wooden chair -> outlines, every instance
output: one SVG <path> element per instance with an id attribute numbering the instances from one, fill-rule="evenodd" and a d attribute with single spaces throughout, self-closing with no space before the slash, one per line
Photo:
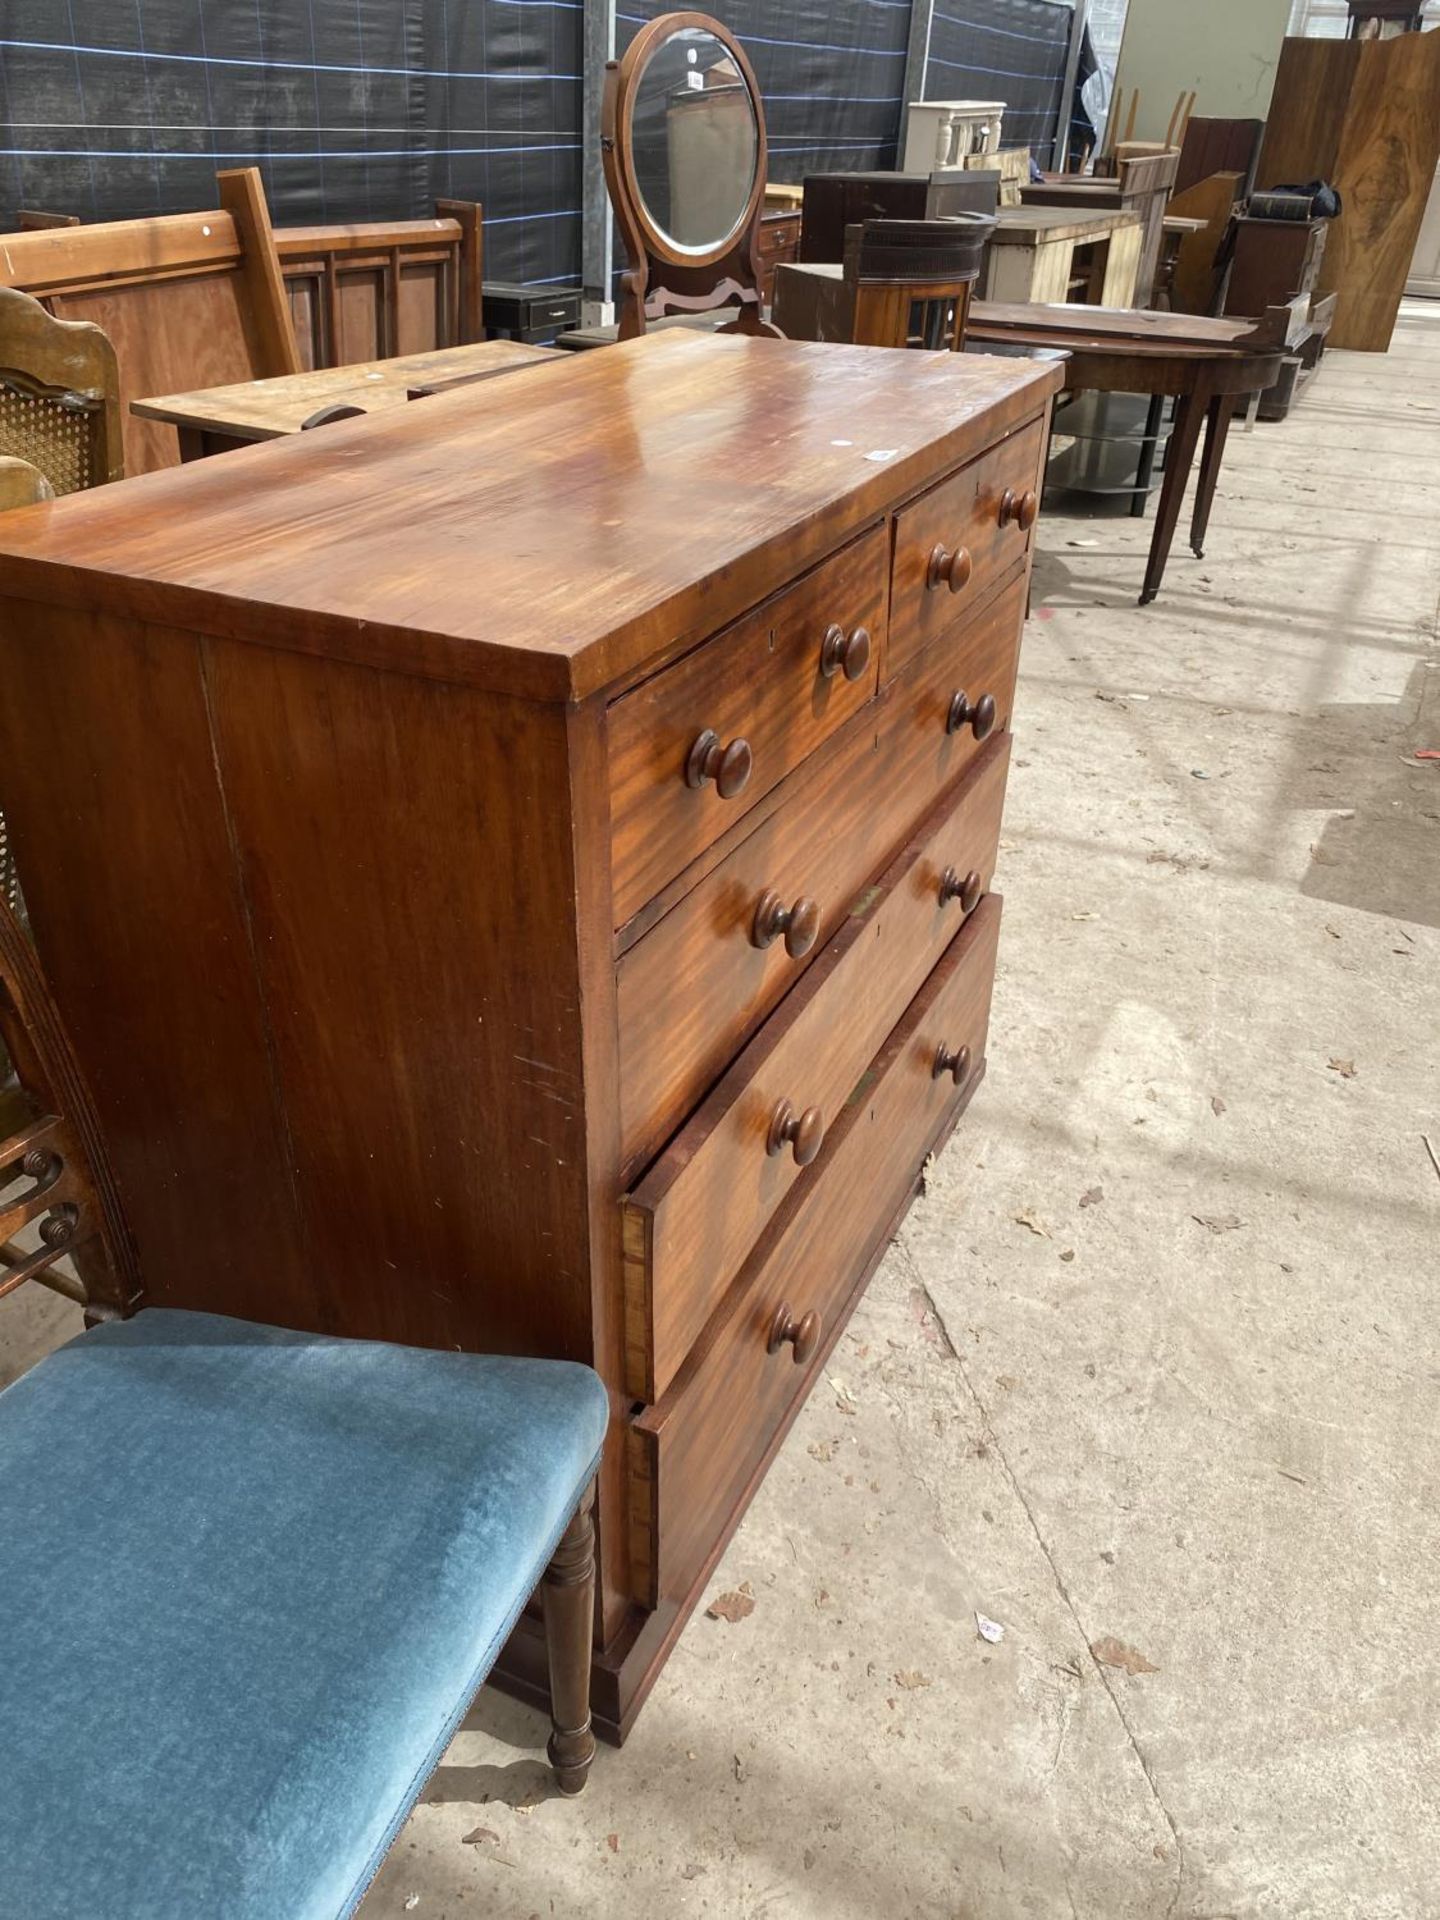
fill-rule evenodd
<path id="1" fill-rule="evenodd" d="M 967 215 L 939 221 L 871 220 L 846 229 L 844 279 L 851 298 L 851 338 L 854 344 L 961 351 L 970 301 L 995 220 L 979 215 Z"/>
<path id="2" fill-rule="evenodd" d="M 60 226 L 12 234 L 0 250 L 0 284 L 30 294 L 59 319 L 93 321 L 109 336 L 118 362 L 125 470 L 135 474 L 180 462 L 175 428 L 130 413 L 132 399 L 301 371 L 270 219 L 258 169 L 249 168 L 219 173 L 219 210 L 93 225 Z"/>
<path id="3" fill-rule="evenodd" d="M 34 298 L 0 285 L 0 453 L 40 470 L 55 495 L 65 495 L 124 476 L 119 376 L 114 348 L 98 325 L 54 319 Z"/>
<path id="4" fill-rule="evenodd" d="M 580 1364 L 413 1349 L 325 1337 L 144 1303 L 136 1260 L 91 1104 L 29 942 L 0 907 L 0 1030 L 17 1068 L 0 1105 L 0 1295 L 38 1279 L 84 1301 L 88 1329 L 0 1393 L 0 1580 L 8 1616 L 18 1622 L 0 1693 L 0 1912 L 105 1915 L 107 1920 L 267 1919 L 352 1913 L 538 1582 L 543 1594 L 553 1727 L 548 1749 L 561 1793 L 581 1791 L 594 1753 L 588 1698 L 594 1611 L 593 1486 L 610 1407 L 599 1377 Z M 85 1277 L 79 1285 L 56 1272 L 67 1253 Z"/>

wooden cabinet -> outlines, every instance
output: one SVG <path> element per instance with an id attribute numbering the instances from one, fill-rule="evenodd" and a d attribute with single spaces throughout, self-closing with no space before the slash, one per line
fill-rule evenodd
<path id="1" fill-rule="evenodd" d="M 612 1387 L 615 1423 L 602 1474 L 595 1708 L 612 1735 L 628 1725 L 938 1143 L 982 1077 L 1000 903 L 990 892 L 1009 753 L 1009 724 L 1052 365 L 672 332 L 17 516 L 0 531 L 0 794 L 42 953 L 94 1088 L 152 1300 L 358 1336 L 589 1359 Z M 500 1671 L 521 1692 L 542 1684 L 540 1637 L 522 1622 Z"/>
<path id="2" fill-rule="evenodd" d="M 775 269 L 778 264 L 798 260 L 801 240 L 801 216 L 797 209 L 779 210 L 767 209 L 762 215 L 758 224 L 756 238 L 760 272 L 761 300 L 767 304 L 773 299 Z"/>

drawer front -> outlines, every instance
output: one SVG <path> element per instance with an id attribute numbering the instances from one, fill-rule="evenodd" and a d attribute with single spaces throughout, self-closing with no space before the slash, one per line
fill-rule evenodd
<path id="1" fill-rule="evenodd" d="M 615 925 L 621 925 L 667 881 L 736 821 L 874 695 L 886 624 L 886 531 L 877 527 L 781 594 L 613 705 L 608 717 Z"/>
<path id="2" fill-rule="evenodd" d="M 1020 578 L 980 613 L 934 643 L 887 690 L 873 727 L 855 722 L 818 768 L 798 772 L 776 809 L 620 958 L 617 969 L 623 1155 L 628 1167 L 658 1151 L 772 1007 L 841 926 L 856 891 L 905 840 L 911 827 L 955 780 L 991 748 L 1010 720 L 1024 588 Z M 756 915 L 766 901 L 791 913 L 794 924 L 757 947 Z M 815 931 L 808 947 L 808 901 L 816 907 Z M 987 728 L 986 697 L 994 703 L 994 723 Z M 953 726 L 961 711 L 980 714 Z"/>
<path id="3" fill-rule="evenodd" d="M 779 220 L 763 219 L 759 231 L 759 250 L 762 258 L 770 262 L 796 259 L 800 238 L 800 219 L 795 216 L 786 216 Z"/>
<path id="4" fill-rule="evenodd" d="M 992 895 L 972 915 L 857 1086 L 815 1167 L 816 1179 L 777 1220 L 721 1313 L 661 1403 L 642 1412 L 629 1435 L 636 1593 L 649 1604 L 684 1599 L 724 1537 L 754 1477 L 807 1393 L 842 1325 L 853 1295 L 909 1194 L 925 1157 L 969 1096 L 983 1068 L 1001 903 Z M 951 1070 L 935 1076 L 936 1053 L 956 1054 L 968 1047 L 971 1070 L 957 1086 Z M 785 1309 L 800 1339 L 769 1349 L 777 1318 Z"/>
<path id="5" fill-rule="evenodd" d="M 1021 429 L 921 497 L 897 517 L 891 596 L 892 623 L 886 670 L 887 677 L 983 596 L 999 573 L 1029 552 L 1041 481 L 1044 422 Z"/>
<path id="6" fill-rule="evenodd" d="M 988 885 L 993 871 L 1009 751 L 1006 735 L 958 791 L 948 795 L 881 879 L 854 901 L 843 927 L 624 1203 L 628 1387 L 636 1397 L 652 1401 L 662 1393 L 756 1241 L 792 1187 L 802 1179 L 857 1078 Z"/>

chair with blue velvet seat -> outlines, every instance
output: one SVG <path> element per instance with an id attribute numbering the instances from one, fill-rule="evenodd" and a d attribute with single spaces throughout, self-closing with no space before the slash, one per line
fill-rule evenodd
<path id="1" fill-rule="evenodd" d="M 550 1654 L 553 1730 L 548 1748 L 561 1792 L 579 1792 L 594 1752 L 587 1699 L 595 1590 L 591 1494 L 609 1413 L 607 1392 L 592 1370 L 569 1362 L 438 1352 L 336 1339 L 137 1303 L 133 1261 L 84 1090 L 22 931 L 0 907 L 0 1027 L 14 1063 L 0 1155 L 0 1294 L 76 1251 L 99 1321 L 0 1393 L 0 1584 L 10 1628 L 0 1690 L 0 1912 L 38 1920 L 323 1920 L 353 1912 L 538 1581 Z"/>

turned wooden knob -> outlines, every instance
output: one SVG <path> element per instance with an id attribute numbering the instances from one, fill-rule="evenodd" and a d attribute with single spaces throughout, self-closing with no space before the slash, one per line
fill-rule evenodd
<path id="1" fill-rule="evenodd" d="M 776 1104 L 772 1115 L 767 1141 L 767 1153 L 771 1156 L 779 1154 L 787 1144 L 791 1146 L 795 1162 L 802 1167 L 807 1166 L 817 1157 L 823 1142 L 824 1130 L 823 1116 L 819 1108 L 811 1106 L 798 1114 L 788 1099 L 783 1099 Z"/>
<path id="2" fill-rule="evenodd" d="M 751 942 L 756 948 L 765 949 L 783 933 L 787 953 L 793 958 L 800 958 L 812 947 L 818 934 L 820 911 L 815 900 L 802 896 L 787 908 L 776 890 L 766 889 L 757 904 L 751 926 Z"/>
<path id="3" fill-rule="evenodd" d="M 969 1046 L 963 1044 L 952 1052 L 942 1042 L 937 1049 L 932 1068 L 932 1078 L 939 1079 L 950 1073 L 956 1087 L 962 1086 L 969 1076 L 971 1064 L 971 1052 Z"/>
<path id="4" fill-rule="evenodd" d="M 1007 488 L 1002 497 L 999 509 L 998 522 L 1001 528 L 1013 522 L 1026 532 L 1034 525 L 1040 504 L 1035 490 L 1026 490 L 1022 493 Z"/>
<path id="5" fill-rule="evenodd" d="M 939 903 L 943 908 L 951 899 L 959 899 L 963 913 L 969 914 L 980 899 L 984 887 L 979 871 L 971 870 L 962 879 L 953 866 L 945 869 L 939 881 Z"/>
<path id="6" fill-rule="evenodd" d="M 964 691 L 957 691 L 952 696 L 946 716 L 946 733 L 953 735 L 969 724 L 977 741 L 983 741 L 993 729 L 997 716 L 996 702 L 992 694 L 984 693 L 972 704 Z"/>
<path id="7" fill-rule="evenodd" d="M 767 1352 L 775 1355 L 787 1342 L 792 1348 L 792 1359 L 796 1365 L 805 1365 L 817 1350 L 823 1327 L 822 1318 L 815 1310 L 808 1311 L 797 1324 L 789 1303 L 782 1303 L 776 1310 L 772 1318 L 767 1343 Z"/>
<path id="8" fill-rule="evenodd" d="M 820 673 L 828 679 L 841 671 L 847 681 L 856 681 L 863 677 L 869 664 L 872 637 L 864 626 L 857 626 L 847 635 L 841 626 L 833 624 L 827 630 L 822 641 L 820 660 Z"/>
<path id="9" fill-rule="evenodd" d="M 725 745 L 713 730 L 707 728 L 697 738 L 687 756 L 684 773 L 687 786 L 697 789 L 713 778 L 719 796 L 727 799 L 737 794 L 747 785 L 752 769 L 752 756 L 749 742 L 740 737 Z"/>
<path id="10" fill-rule="evenodd" d="M 968 582 L 971 576 L 973 563 L 970 551 L 962 546 L 950 552 L 941 544 L 932 549 L 927 568 L 927 587 L 933 590 L 947 584 L 951 593 L 958 593 Z"/>

